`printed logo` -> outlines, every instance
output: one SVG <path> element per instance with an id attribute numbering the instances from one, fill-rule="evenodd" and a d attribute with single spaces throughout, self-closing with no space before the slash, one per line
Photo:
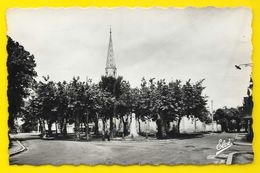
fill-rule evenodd
<path id="1" fill-rule="evenodd" d="M 228 139 L 228 141 L 221 139 L 220 139 L 216 147 L 216 149 L 219 151 L 216 152 L 216 156 L 223 152 L 224 151 L 229 148 L 233 145 L 233 141 L 232 143 L 231 139 Z"/>

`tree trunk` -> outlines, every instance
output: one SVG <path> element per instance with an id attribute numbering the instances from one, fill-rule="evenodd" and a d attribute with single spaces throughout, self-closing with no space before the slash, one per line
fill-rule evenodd
<path id="1" fill-rule="evenodd" d="M 124 121 L 124 118 L 122 116 L 123 129 L 123 137 L 127 136 L 127 121 Z"/>
<path id="2" fill-rule="evenodd" d="M 115 134 L 114 133 L 114 126 L 113 119 L 116 115 L 116 107 L 114 102 L 113 109 L 113 114 L 110 118 L 110 138 L 113 138 Z"/>
<path id="3" fill-rule="evenodd" d="M 45 122 L 45 121 L 41 119 L 40 122 L 41 120 L 42 128 L 42 135 L 45 136 L 46 135 Z"/>
<path id="4" fill-rule="evenodd" d="M 63 137 L 66 137 L 67 135 L 67 121 L 65 117 L 63 120 L 63 121 L 61 129 L 62 129 L 62 133 Z"/>
<path id="5" fill-rule="evenodd" d="M 124 120 L 122 116 L 120 119 L 120 125 L 119 126 L 121 130 L 121 124 L 123 128 L 122 133 L 122 139 L 125 139 L 124 124 Z"/>
<path id="6" fill-rule="evenodd" d="M 80 123 L 80 132 L 84 131 L 83 130 L 83 126 L 84 122 L 83 124 L 81 123 Z"/>
<path id="7" fill-rule="evenodd" d="M 55 125 L 55 134 L 56 132 L 55 136 L 58 136 L 58 125 L 56 120 Z"/>
<path id="8" fill-rule="evenodd" d="M 158 115 L 158 118 L 156 122 L 158 131 L 157 133 L 157 137 L 160 139 L 163 139 L 167 137 L 166 130 L 165 131 L 166 124 L 163 119 L 162 119 L 160 115 Z"/>
<path id="9" fill-rule="evenodd" d="M 52 129 L 51 131 L 52 123 L 50 120 L 48 123 L 48 136 L 51 136 L 52 134 Z"/>
<path id="10" fill-rule="evenodd" d="M 114 133 L 113 122 L 113 117 L 110 117 L 110 138 L 113 138 L 114 137 Z"/>
<path id="11" fill-rule="evenodd" d="M 194 122 L 195 130 L 195 134 L 197 131 L 197 123 L 195 122 L 197 122 L 196 118 L 194 118 Z"/>
<path id="12" fill-rule="evenodd" d="M 168 136 L 170 129 L 170 122 L 166 122 L 165 125 L 165 129 L 167 136 Z"/>
<path id="13" fill-rule="evenodd" d="M 42 121 L 43 120 L 39 119 L 39 131 L 42 135 L 43 133 L 43 128 Z"/>
<path id="14" fill-rule="evenodd" d="M 140 135 L 142 133 L 141 128 L 141 121 L 139 117 L 138 116 L 138 121 L 139 133 Z"/>
<path id="15" fill-rule="evenodd" d="M 99 127 L 98 126 L 99 118 L 97 114 L 96 116 L 94 124 L 95 122 L 95 129 L 94 134 L 98 136 L 99 134 Z"/>
<path id="16" fill-rule="evenodd" d="M 87 113 L 86 117 L 86 121 L 84 123 L 85 128 L 85 132 L 86 140 L 89 141 L 89 124 L 88 117 L 89 117 Z"/>
<path id="17" fill-rule="evenodd" d="M 240 125 L 241 121 L 240 120 L 236 120 L 237 126 L 237 131 L 239 134 L 241 126 Z"/>
<path id="18" fill-rule="evenodd" d="M 177 134 L 180 134 L 180 127 L 181 119 L 183 118 L 179 118 L 177 122 Z"/>
<path id="19" fill-rule="evenodd" d="M 164 139 L 168 137 L 166 131 L 167 126 L 166 128 L 167 124 L 165 121 L 165 120 L 161 119 L 162 125 L 162 139 Z"/>
<path id="20" fill-rule="evenodd" d="M 63 119 L 61 119 L 60 124 L 60 129 L 59 127 L 60 131 L 60 134 L 63 134 L 63 122 L 64 124 Z"/>
<path id="21" fill-rule="evenodd" d="M 105 141 L 105 136 L 106 138 L 105 134 L 106 136 L 106 123 L 104 119 L 102 119 L 102 125 L 103 123 L 102 132 L 102 140 Z"/>
<path id="22" fill-rule="evenodd" d="M 156 134 L 157 138 L 161 138 L 162 131 L 161 126 L 161 122 L 159 121 L 161 121 L 160 119 L 156 120 L 157 130 L 157 136 Z"/>
<path id="23" fill-rule="evenodd" d="M 75 137 L 74 135 L 74 140 L 79 141 L 80 139 L 80 134 L 79 127 L 80 129 L 79 118 L 78 113 L 76 113 L 75 120 L 75 126 L 74 131 Z"/>

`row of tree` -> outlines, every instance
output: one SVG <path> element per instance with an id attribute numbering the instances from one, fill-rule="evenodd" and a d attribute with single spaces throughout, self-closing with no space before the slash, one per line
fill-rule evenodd
<path id="1" fill-rule="evenodd" d="M 67 123 L 74 123 L 75 139 L 80 140 L 80 125 L 83 123 L 87 140 L 89 135 L 88 128 L 90 122 L 95 122 L 95 133 L 98 134 L 98 121 L 102 119 L 103 125 L 103 135 L 107 130 L 106 125 L 109 120 L 109 133 L 112 138 L 116 133 L 114 129 L 113 118 L 120 119 L 123 125 L 123 135 L 127 135 L 127 125 L 129 116 L 134 112 L 138 120 L 144 121 L 149 120 L 156 121 L 158 131 L 157 134 L 158 138 L 165 138 L 170 132 L 170 122 L 176 121 L 178 130 L 182 116 L 185 116 L 199 119 L 202 121 L 209 121 L 209 113 L 207 109 L 207 97 L 202 94 L 205 88 L 202 84 L 203 80 L 193 83 L 189 80 L 183 83 L 180 80 L 172 81 L 168 83 L 163 79 L 157 81 L 153 78 L 148 80 L 142 78 L 140 87 L 136 88 L 132 88 L 129 83 L 121 77 L 102 76 L 100 82 L 94 83 L 89 79 L 83 82 L 78 77 L 74 77 L 70 82 L 55 82 L 50 80 L 49 76 L 43 77 L 43 81 L 35 82 L 36 73 L 34 69 L 36 65 L 33 55 L 26 51 L 16 42 L 9 38 L 7 47 L 8 53 L 8 83 L 9 115 L 9 126 L 11 130 L 14 126 L 14 119 L 19 116 L 23 118 L 26 122 L 24 125 L 29 127 L 36 123 L 40 124 L 42 132 L 52 136 L 51 126 L 55 123 L 59 125 L 62 135 L 67 136 Z M 46 122 L 48 126 L 47 132 L 45 126 Z"/>
<path id="2" fill-rule="evenodd" d="M 113 122 L 113 118 L 117 118 L 122 122 L 123 128 L 123 136 L 127 135 L 128 131 L 127 127 L 129 122 L 128 120 L 134 112 L 138 120 L 143 121 L 149 120 L 156 121 L 158 132 L 157 134 L 158 138 L 165 138 L 170 132 L 170 122 L 177 121 L 177 129 L 179 129 L 180 120 L 183 116 L 194 117 L 204 121 L 209 119 L 206 107 L 206 99 L 202 94 L 204 87 L 202 87 L 202 81 L 193 84 L 188 80 L 183 86 L 179 80 L 166 83 L 165 80 L 154 81 L 154 78 L 148 81 L 143 78 L 140 88 L 131 88 L 129 83 L 121 77 L 116 78 L 112 77 L 102 76 L 101 80 L 97 85 L 90 80 L 82 82 L 78 77 L 73 79 L 68 83 L 65 81 L 56 83 L 50 80 L 48 76 L 43 78 L 45 80 L 35 83 L 33 91 L 33 95 L 28 99 L 27 104 L 23 112 L 26 122 L 39 122 L 43 132 L 45 133 L 45 122 L 48 126 L 47 134 L 52 135 L 51 127 L 54 123 L 59 125 L 61 133 L 65 136 L 67 133 L 66 128 L 68 123 L 74 123 L 75 127 L 75 138 L 80 140 L 80 124 L 84 124 L 85 134 L 88 140 L 89 133 L 88 126 L 90 122 L 95 122 L 95 133 L 98 134 L 98 121 L 102 119 L 103 125 L 103 135 L 109 130 L 110 137 L 116 135 Z M 110 124 L 107 130 L 106 127 L 108 120 Z"/>

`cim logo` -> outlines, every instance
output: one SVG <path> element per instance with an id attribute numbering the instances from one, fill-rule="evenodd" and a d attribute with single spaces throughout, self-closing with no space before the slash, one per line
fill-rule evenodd
<path id="1" fill-rule="evenodd" d="M 217 150 L 216 155 L 216 156 L 223 152 L 224 151 L 229 148 L 233 145 L 233 143 L 231 139 L 228 139 L 228 141 L 221 139 L 220 139 L 216 147 Z"/>

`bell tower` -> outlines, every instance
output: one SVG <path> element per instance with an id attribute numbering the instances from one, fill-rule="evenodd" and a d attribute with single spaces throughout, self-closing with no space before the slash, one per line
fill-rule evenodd
<path id="1" fill-rule="evenodd" d="M 110 28 L 110 33 L 109 42 L 107 56 L 106 66 L 105 70 L 106 76 L 109 76 L 116 77 L 117 68 L 116 67 L 114 57 L 113 47 L 112 40 L 112 35 L 111 26 Z"/>

